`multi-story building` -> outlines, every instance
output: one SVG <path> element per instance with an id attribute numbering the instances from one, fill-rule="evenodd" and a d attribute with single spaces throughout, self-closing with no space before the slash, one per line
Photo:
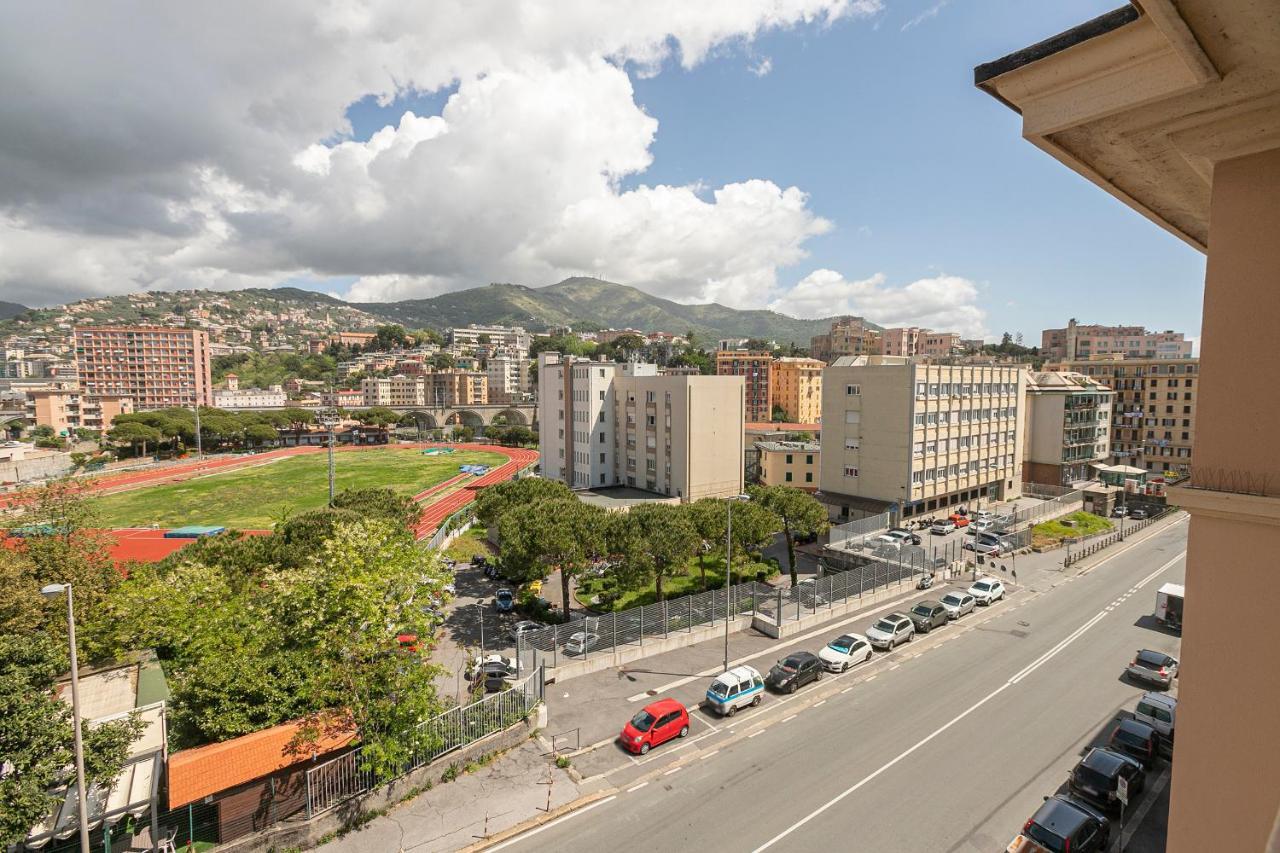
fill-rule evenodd
<path id="1" fill-rule="evenodd" d="M 75 359 L 81 388 L 90 396 L 130 397 L 137 411 L 177 406 L 208 405 L 212 404 L 209 344 L 207 332 L 194 329 L 166 327 L 79 327 L 74 330 Z"/>
<path id="2" fill-rule="evenodd" d="M 774 361 L 769 369 L 771 405 L 782 409 L 786 420 L 792 422 L 817 423 L 821 418 L 822 388 L 822 372 L 826 363 L 814 358 L 783 357 Z"/>
<path id="3" fill-rule="evenodd" d="M 932 364 L 896 356 L 843 357 L 824 371 L 820 496 L 836 518 L 858 517 L 890 510 L 904 518 L 946 510 L 953 506 L 1003 500 L 1020 495 L 1025 371 L 1016 367 Z"/>
<path id="4" fill-rule="evenodd" d="M 906 357 L 922 356 L 945 358 L 963 353 L 965 349 L 959 334 L 952 332 L 936 332 L 929 329 L 914 327 L 887 328 L 881 332 L 881 350 L 884 355 Z"/>
<path id="5" fill-rule="evenodd" d="M 746 414 L 746 421 L 765 421 L 772 420 L 771 368 L 774 358 L 770 352 L 733 349 L 721 349 L 715 353 L 716 374 L 720 376 L 740 376 L 744 379 Z"/>
<path id="6" fill-rule="evenodd" d="M 829 333 L 818 335 L 811 338 L 809 355 L 828 364 L 838 357 L 877 354 L 881 353 L 881 339 L 879 330 L 870 327 L 863 317 L 846 316 L 837 319 L 833 322 Z"/>
<path id="7" fill-rule="evenodd" d="M 437 370 L 423 375 L 425 404 L 435 406 L 455 406 L 484 405 L 488 403 L 488 376 L 484 371 L 455 369 Z"/>
<path id="8" fill-rule="evenodd" d="M 26 391 L 26 418 L 39 426 L 47 426 L 59 433 L 66 433 L 81 428 L 103 431 L 109 430 L 115 417 L 133 411 L 132 400 L 127 397 L 112 395 L 87 395 L 80 388 L 72 386 L 31 389 Z"/>
<path id="9" fill-rule="evenodd" d="M 361 380 L 361 389 L 362 395 L 361 404 L 367 407 L 377 406 L 386 407 L 406 407 L 425 406 L 426 400 L 424 376 L 408 376 L 398 375 L 391 377 L 368 378 Z"/>
<path id="10" fill-rule="evenodd" d="M 237 374 L 227 373 L 224 378 L 225 388 L 213 392 L 213 405 L 218 408 L 229 409 L 260 409 L 282 408 L 286 405 L 287 396 L 282 385 L 272 385 L 268 389 L 252 388 L 240 388 Z"/>
<path id="11" fill-rule="evenodd" d="M 472 324 L 463 328 L 453 328 L 448 331 L 448 342 L 455 347 L 469 351 L 473 351 L 478 347 L 513 350 L 520 354 L 527 354 L 532 344 L 532 335 L 521 327 L 487 326 Z"/>
<path id="12" fill-rule="evenodd" d="M 329 345 L 341 345 L 351 347 L 362 347 L 366 346 L 376 338 L 376 334 L 372 333 L 348 331 L 344 331 L 332 334 L 328 340 Z"/>
<path id="13" fill-rule="evenodd" d="M 1185 475 L 1191 473 L 1199 383 L 1199 358 L 1171 359 L 1162 358 L 1134 359 L 1113 355 L 1085 361 L 1061 362 L 1045 366 L 1051 370 L 1069 370 L 1085 375 L 1112 389 L 1115 393 L 1110 430 L 1110 463 L 1138 467 L 1152 472 Z"/>
<path id="14" fill-rule="evenodd" d="M 500 351 L 489 356 L 486 365 L 488 384 L 488 403 L 505 403 L 522 402 L 531 399 L 530 361 L 512 351 Z"/>
<path id="15" fill-rule="evenodd" d="M 548 352 L 539 355 L 539 420 L 542 476 L 562 481 L 576 489 L 627 486 L 688 500 L 740 494 L 743 484 L 743 380 L 735 377 L 658 375 L 656 365 L 590 361 Z"/>
<path id="16" fill-rule="evenodd" d="M 1042 330 L 1041 356 L 1051 361 L 1086 361 L 1093 357 L 1117 354 L 1136 359 L 1183 359 L 1192 357 L 1192 342 L 1185 340 L 1184 334 L 1171 331 L 1149 332 L 1142 326 L 1126 326 L 1080 325 L 1073 318 L 1065 328 Z"/>
<path id="17" fill-rule="evenodd" d="M 821 445 L 813 442 L 763 441 L 754 443 L 759 455 L 759 480 L 764 485 L 784 485 L 812 492 L 818 489 Z"/>
<path id="18" fill-rule="evenodd" d="M 1110 451 L 1111 410 L 1115 392 L 1096 379 L 1077 372 L 1038 372 L 1030 374 L 1026 388 L 1026 419 L 1022 475 L 1025 482 L 1067 486 L 1075 482 L 1095 479 L 1094 466 L 1107 463 Z"/>

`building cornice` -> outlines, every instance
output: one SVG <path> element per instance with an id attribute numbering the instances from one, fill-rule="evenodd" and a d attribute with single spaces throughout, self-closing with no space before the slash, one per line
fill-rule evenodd
<path id="1" fill-rule="evenodd" d="M 1167 490 L 1168 502 L 1189 511 L 1194 517 L 1209 517 L 1248 523 L 1260 523 L 1280 526 L 1280 497 L 1252 495 L 1183 486 L 1170 486 Z"/>

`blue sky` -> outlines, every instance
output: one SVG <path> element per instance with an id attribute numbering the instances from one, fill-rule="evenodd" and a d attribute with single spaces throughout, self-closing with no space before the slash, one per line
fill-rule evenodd
<path id="1" fill-rule="evenodd" d="M 689 71 L 670 60 L 654 77 L 631 73 L 638 103 L 659 122 L 650 169 L 629 178 L 623 186 L 702 183 L 712 187 L 759 176 L 806 191 L 813 211 L 835 223 L 833 231 L 808 242 L 809 259 L 780 271 L 786 285 L 823 266 L 854 279 L 881 272 L 898 285 L 942 272 L 977 281 L 991 332 L 1020 331 L 1034 341 L 1040 329 L 1077 317 L 1082 321 L 1141 324 L 1199 334 L 1204 257 L 1019 138 L 1020 117 L 972 85 L 972 68 L 1114 8 L 1117 1 L 1054 3 L 954 0 L 913 26 L 902 27 L 938 4 L 930 0 L 892 4 L 876 21 L 856 20 L 768 33 L 746 48 L 726 49 Z M 378 106 L 367 98 L 348 111 L 359 140 L 410 108 L 419 114 L 438 114 L 449 92 Z M 752 70 L 766 58 L 771 69 L 761 77 Z"/>

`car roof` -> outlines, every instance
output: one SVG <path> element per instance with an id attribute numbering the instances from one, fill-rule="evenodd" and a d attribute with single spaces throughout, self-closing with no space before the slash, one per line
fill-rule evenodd
<path id="1" fill-rule="evenodd" d="M 1145 693 L 1141 696 L 1139 701 L 1155 705 L 1159 705 L 1171 710 L 1176 708 L 1177 700 L 1174 698 L 1158 692 L 1150 691 Z"/>
<path id="2" fill-rule="evenodd" d="M 795 651 L 784 656 L 779 662 L 792 659 L 799 660 L 803 660 L 816 659 L 815 655 L 807 651 Z"/>
<path id="3" fill-rule="evenodd" d="M 943 601 L 949 598 L 963 599 L 965 597 L 972 597 L 964 590 L 951 590 L 942 596 Z"/>
<path id="4" fill-rule="evenodd" d="M 908 616 L 900 612 L 893 612 L 882 617 L 882 620 L 886 620 L 892 622 L 910 621 Z"/>
<path id="5" fill-rule="evenodd" d="M 1143 649 L 1138 652 L 1138 658 L 1146 662 L 1163 664 L 1174 659 L 1165 653 L 1153 650 Z"/>
<path id="6" fill-rule="evenodd" d="M 733 668 L 717 676 L 716 680 L 724 679 L 727 676 L 733 676 L 737 681 L 753 678 L 759 676 L 759 672 L 753 667 L 744 665 Z"/>
<path id="7" fill-rule="evenodd" d="M 1090 813 L 1077 804 L 1066 799 L 1055 796 L 1047 798 L 1031 819 L 1037 824 L 1065 837 L 1073 834 L 1077 828 L 1091 817 Z"/>
<path id="8" fill-rule="evenodd" d="M 683 710 L 683 705 L 676 699 L 669 697 L 665 697 L 645 706 L 644 710 L 656 717 L 668 712 L 678 710 Z"/>
<path id="9" fill-rule="evenodd" d="M 1102 748 L 1092 748 L 1085 756 L 1080 763 L 1081 765 L 1108 775 L 1113 774 L 1119 767 L 1132 763 L 1128 758 L 1110 750 Z"/>
<path id="10" fill-rule="evenodd" d="M 847 644 L 851 644 L 864 639 L 860 635 L 854 634 L 841 634 L 830 642 L 833 643 L 837 643 L 843 641 Z"/>
<path id="11" fill-rule="evenodd" d="M 1145 739 L 1150 737 L 1156 733 L 1154 728 L 1143 722 L 1131 719 L 1122 719 L 1117 728 L 1117 732 L 1122 731 Z"/>

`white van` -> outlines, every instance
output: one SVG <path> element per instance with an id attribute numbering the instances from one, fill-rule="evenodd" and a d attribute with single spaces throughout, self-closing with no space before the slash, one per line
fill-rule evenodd
<path id="1" fill-rule="evenodd" d="M 1174 738 L 1177 700 L 1163 693 L 1153 692 L 1147 692 L 1140 698 L 1134 713 L 1134 718 L 1152 727 L 1171 743 Z"/>
<path id="2" fill-rule="evenodd" d="M 741 707 L 760 705 L 764 692 L 764 683 L 761 674 L 753 667 L 744 665 L 729 670 L 716 677 L 706 693 L 707 703 L 712 710 L 723 716 L 731 716 Z"/>

